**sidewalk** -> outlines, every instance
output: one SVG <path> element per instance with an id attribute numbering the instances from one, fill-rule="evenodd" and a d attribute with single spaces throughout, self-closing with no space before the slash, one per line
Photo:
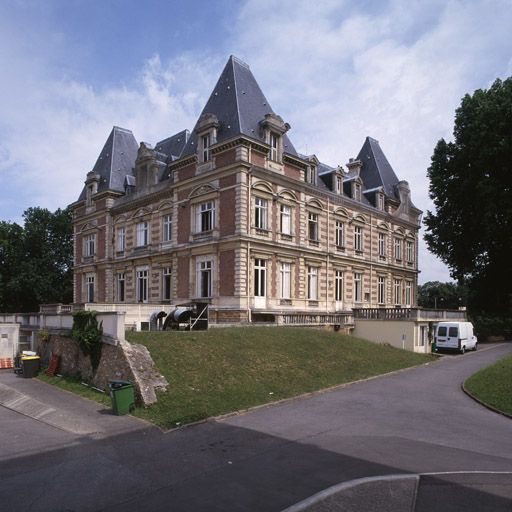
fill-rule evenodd
<path id="1" fill-rule="evenodd" d="M 115 416 L 110 409 L 91 401 L 35 379 L 26 379 L 16 375 L 11 369 L 1 369 L 0 374 L 0 405 L 9 409 L 66 432 L 82 436 L 84 435 L 102 437 L 143 429 L 147 429 L 150 425 L 144 421 L 131 416 Z"/>

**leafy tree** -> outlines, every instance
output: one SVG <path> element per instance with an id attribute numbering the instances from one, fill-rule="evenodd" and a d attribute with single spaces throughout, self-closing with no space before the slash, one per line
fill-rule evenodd
<path id="1" fill-rule="evenodd" d="M 437 143 L 428 172 L 430 183 L 429 192 L 435 206 L 435 212 L 427 212 L 425 219 L 426 229 L 425 239 L 430 250 L 437 255 L 448 265 L 452 277 L 459 282 L 466 282 L 471 290 L 469 306 L 474 312 L 505 315 L 512 313 L 512 77 L 504 81 L 498 80 L 487 90 L 476 90 L 473 95 L 466 94 L 456 112 L 453 143 L 442 139 Z"/>
<path id="2" fill-rule="evenodd" d="M 4 311 L 37 311 L 40 303 L 70 302 L 72 298 L 72 273 L 73 239 L 71 213 L 68 209 L 64 210 L 58 209 L 54 213 L 42 208 L 29 208 L 24 213 L 24 226 L 22 227 L 15 223 L 0 222 L 0 308 Z"/>
<path id="3" fill-rule="evenodd" d="M 455 309 L 467 305 L 468 292 L 466 286 L 448 282 L 444 283 L 437 281 L 430 281 L 418 286 L 418 306 L 426 308 Z"/>

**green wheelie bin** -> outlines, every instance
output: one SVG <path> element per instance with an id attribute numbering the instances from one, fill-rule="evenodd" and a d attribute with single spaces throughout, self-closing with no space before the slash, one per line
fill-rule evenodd
<path id="1" fill-rule="evenodd" d="M 112 404 L 113 413 L 116 415 L 124 415 L 130 413 L 135 408 L 134 385 L 129 381 L 109 381 L 109 387 Z"/>

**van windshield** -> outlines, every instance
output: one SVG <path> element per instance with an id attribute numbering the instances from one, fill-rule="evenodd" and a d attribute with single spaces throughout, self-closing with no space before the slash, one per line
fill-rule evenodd
<path id="1" fill-rule="evenodd" d="M 457 337 L 458 335 L 458 327 L 450 327 L 449 330 L 449 337 Z"/>
<path id="2" fill-rule="evenodd" d="M 447 332 L 447 328 L 444 326 L 440 326 L 438 329 L 438 336 L 446 336 Z"/>

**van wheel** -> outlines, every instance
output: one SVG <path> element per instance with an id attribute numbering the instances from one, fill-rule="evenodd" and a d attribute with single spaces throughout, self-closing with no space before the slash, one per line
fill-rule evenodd
<path id="1" fill-rule="evenodd" d="M 473 350 L 474 351 L 476 351 L 478 346 L 478 343 L 475 343 Z"/>
<path id="2" fill-rule="evenodd" d="M 464 354 L 465 352 L 465 346 L 462 346 L 460 350 L 461 354 Z"/>

